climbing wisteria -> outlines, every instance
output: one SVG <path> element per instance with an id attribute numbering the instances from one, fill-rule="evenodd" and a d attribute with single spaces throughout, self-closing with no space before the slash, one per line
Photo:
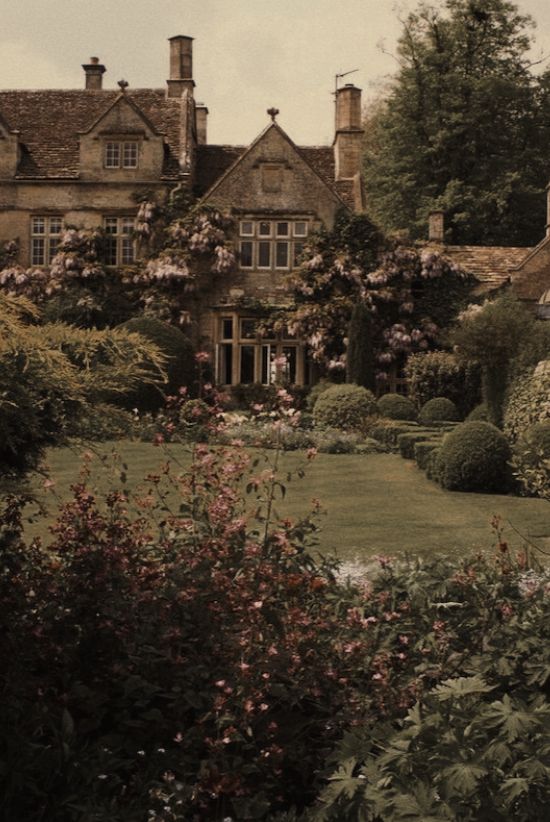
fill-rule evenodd
<path id="1" fill-rule="evenodd" d="M 347 329 L 353 307 L 357 301 L 364 301 L 372 316 L 372 344 L 378 368 L 376 378 L 381 384 L 388 380 L 391 372 L 400 367 L 409 354 L 434 347 L 438 342 L 442 327 L 448 324 L 467 301 L 472 280 L 446 257 L 434 251 L 415 247 L 391 246 L 381 238 L 366 217 L 355 217 L 340 220 L 332 233 L 324 232 L 312 238 L 299 271 L 290 277 L 290 288 L 293 299 L 292 305 L 277 314 L 277 322 L 285 322 L 290 331 L 307 342 L 313 360 L 327 373 L 342 371 L 346 365 Z M 353 224 L 351 232 L 347 223 L 351 220 Z"/>

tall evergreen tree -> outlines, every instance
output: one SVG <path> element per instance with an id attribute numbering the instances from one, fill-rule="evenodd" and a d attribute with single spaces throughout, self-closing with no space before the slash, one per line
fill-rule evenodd
<path id="1" fill-rule="evenodd" d="M 375 379 L 375 359 L 372 335 L 372 322 L 370 312 L 363 301 L 359 301 L 354 306 L 348 328 L 348 338 L 346 364 L 346 381 L 374 390 L 376 386 Z"/>
<path id="2" fill-rule="evenodd" d="M 426 236 L 427 213 L 436 208 L 445 211 L 452 241 L 459 243 L 530 245 L 540 240 L 544 232 L 544 189 L 550 174 L 550 72 L 536 77 L 529 59 L 533 21 L 508 0 L 444 0 L 443 9 L 423 3 L 405 19 L 398 49 L 400 68 L 391 85 L 388 95 L 374 106 L 367 118 L 365 170 L 370 214 L 385 231 L 408 230 L 413 238 Z"/>

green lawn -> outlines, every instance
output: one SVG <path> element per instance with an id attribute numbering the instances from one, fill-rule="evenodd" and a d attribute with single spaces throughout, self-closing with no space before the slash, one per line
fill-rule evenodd
<path id="1" fill-rule="evenodd" d="M 506 539 L 517 547 L 523 542 L 514 529 L 550 552 L 550 506 L 546 501 L 508 496 L 447 492 L 428 480 L 415 464 L 393 454 L 349 455 L 323 455 L 307 464 L 305 480 L 294 479 L 287 488 L 287 495 L 278 512 L 285 516 L 300 517 L 309 511 L 313 497 L 319 499 L 325 511 L 320 520 L 319 548 L 324 552 L 335 552 L 344 560 L 366 560 L 375 553 L 425 555 L 437 552 L 459 554 L 477 547 L 488 548 L 494 541 L 489 520 L 499 514 L 504 522 Z M 145 475 L 156 470 L 166 458 L 164 452 L 149 444 L 125 442 L 102 446 L 99 452 L 108 456 L 114 448 L 129 467 L 127 487 L 136 487 Z M 70 484 L 77 480 L 80 461 L 78 451 L 65 448 L 50 451 L 48 463 L 58 499 L 67 498 Z M 93 464 L 93 482 L 103 490 L 119 485 L 109 456 L 103 465 L 97 458 Z M 36 480 L 35 487 L 53 516 L 56 500 L 52 492 L 42 489 L 42 480 Z M 289 453 L 282 456 L 282 469 L 286 471 L 304 463 L 303 454 Z M 169 446 L 169 453 L 181 470 L 188 461 L 182 446 Z M 46 522 L 42 520 L 28 525 L 28 534 L 47 533 Z"/>

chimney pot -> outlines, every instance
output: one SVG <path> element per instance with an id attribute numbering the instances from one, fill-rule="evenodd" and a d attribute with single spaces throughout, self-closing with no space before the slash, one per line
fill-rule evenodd
<path id="1" fill-rule="evenodd" d="M 193 38 L 188 36 L 179 35 L 169 38 L 170 48 L 170 75 L 167 83 L 168 87 L 167 92 L 168 97 L 181 97 L 185 89 L 191 92 L 194 87 L 192 64 L 192 52 Z"/>
<path id="2" fill-rule="evenodd" d="M 335 180 L 355 179 L 361 170 L 361 155 L 363 131 L 361 120 L 361 90 L 350 82 L 336 91 L 336 113 L 334 149 L 335 159 Z"/>
<path id="3" fill-rule="evenodd" d="M 203 145 L 207 144 L 207 125 L 208 109 L 204 104 L 198 103 L 195 109 L 195 117 L 196 127 L 197 145 Z"/>
<path id="4" fill-rule="evenodd" d="M 102 76 L 106 70 L 105 66 L 99 63 L 99 58 L 95 57 L 90 57 L 90 63 L 81 65 L 85 73 L 85 88 L 89 90 L 102 90 Z"/>
<path id="5" fill-rule="evenodd" d="M 444 222 L 444 212 L 441 210 L 438 210 L 430 212 L 428 220 L 429 227 L 428 236 L 429 241 L 434 243 L 443 244 L 444 240 L 445 227 Z"/>

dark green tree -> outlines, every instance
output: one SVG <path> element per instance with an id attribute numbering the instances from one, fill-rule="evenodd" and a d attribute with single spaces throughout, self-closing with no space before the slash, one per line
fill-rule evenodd
<path id="1" fill-rule="evenodd" d="M 522 356 L 522 350 L 530 345 L 530 339 L 538 334 L 536 321 L 530 311 L 512 296 L 506 295 L 480 308 L 474 308 L 468 312 L 452 332 L 450 338 L 459 359 L 466 363 L 474 361 L 480 364 L 482 371 L 482 390 L 483 400 L 487 406 L 490 422 L 501 427 L 504 402 L 507 388 L 514 370 L 514 361 Z"/>
<path id="2" fill-rule="evenodd" d="M 371 314 L 364 302 L 360 301 L 354 305 L 348 329 L 348 339 L 346 363 L 346 381 L 374 390 L 376 386 L 375 375 L 375 356 L 373 347 Z"/>
<path id="3" fill-rule="evenodd" d="M 444 209 L 450 240 L 457 243 L 532 245 L 541 239 L 544 229 L 544 190 L 550 171 L 549 137 L 550 123 L 550 73 L 537 76 L 529 57 L 533 21 L 508 0 L 447 0 L 439 6 L 423 3 L 405 19 L 398 47 L 399 68 L 385 97 L 373 106 L 366 122 L 365 170 L 370 216 L 387 232 L 407 230 L 413 238 L 426 237 L 427 216 L 432 209 Z"/>

